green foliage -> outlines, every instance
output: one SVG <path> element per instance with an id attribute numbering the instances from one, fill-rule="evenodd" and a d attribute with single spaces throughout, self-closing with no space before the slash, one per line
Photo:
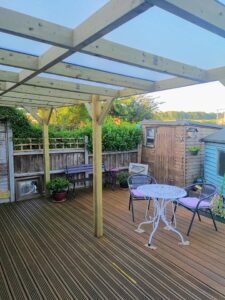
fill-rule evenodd
<path id="1" fill-rule="evenodd" d="M 52 191 L 55 192 L 59 192 L 63 191 L 68 187 L 69 183 L 70 182 L 66 179 L 62 177 L 58 177 L 48 182 L 46 186 L 47 189 Z"/>
<path id="2" fill-rule="evenodd" d="M 221 217 L 225 218 L 225 209 L 224 205 L 223 198 L 220 194 L 217 194 L 213 197 L 212 202 L 212 209 L 213 213 Z"/>
<path id="3" fill-rule="evenodd" d="M 153 114 L 158 108 L 159 103 L 155 102 L 155 99 L 150 97 L 151 96 L 146 96 L 134 97 L 135 96 L 120 100 L 122 99 L 114 100 L 112 107 L 110 111 L 110 115 L 117 117 L 119 117 L 123 120 L 130 122 L 137 122 L 141 121 L 145 119 L 152 119 Z"/>
<path id="4" fill-rule="evenodd" d="M 129 173 L 127 172 L 120 172 L 117 176 L 117 178 L 120 184 L 126 184 L 127 182 L 128 176 L 129 178 Z"/>
<path id="5" fill-rule="evenodd" d="M 7 107 L 0 107 L 0 115 L 2 119 L 5 119 L 9 121 L 12 127 L 13 135 L 14 138 L 38 137 L 41 137 L 42 133 L 40 128 L 31 124 L 27 118 L 25 114 L 24 110 L 20 110 L 15 108 Z"/>
<path id="6" fill-rule="evenodd" d="M 120 124 L 114 124 L 112 117 L 108 117 L 106 121 L 102 127 L 102 145 L 103 151 L 123 151 L 135 149 L 137 148 L 138 144 L 141 140 L 141 129 L 135 127 L 137 125 L 126 122 L 122 122 L 118 119 Z M 19 109 L 0 107 L 0 115 L 9 120 L 12 126 L 13 134 L 13 138 L 19 138 L 23 139 L 24 144 L 28 138 L 42 138 L 42 129 L 40 125 L 34 125 L 29 122 L 23 110 L 17 110 Z M 89 151 L 92 152 L 92 128 L 91 123 L 89 120 L 84 127 L 77 128 L 72 130 L 57 130 L 56 126 L 52 125 L 49 126 L 49 138 L 59 137 L 66 138 L 72 137 L 77 138 L 83 138 L 84 136 L 88 136 L 88 144 L 87 146 Z"/>
<path id="7" fill-rule="evenodd" d="M 187 149 L 191 152 L 196 152 L 200 151 L 201 148 L 198 146 L 192 146 Z"/>
<path id="8" fill-rule="evenodd" d="M 54 110 L 51 117 L 50 124 L 57 126 L 59 130 L 71 129 L 76 127 L 83 121 L 87 122 L 86 121 L 90 120 L 90 118 L 84 104 L 78 104 L 72 106 L 54 109 Z"/>
<path id="9" fill-rule="evenodd" d="M 124 151 L 136 149 L 141 140 L 141 128 L 136 128 L 136 124 L 124 123 L 120 125 L 116 125 L 109 121 L 103 124 L 102 129 L 102 151 Z M 92 129 L 91 124 L 87 125 L 87 126 L 68 131 L 64 130 L 65 131 L 53 131 L 53 128 L 50 129 L 49 136 L 54 137 L 58 137 L 67 138 L 71 137 L 78 138 L 83 138 L 84 136 L 88 136 L 88 143 L 87 147 L 90 152 L 92 152 Z"/>
<path id="10" fill-rule="evenodd" d="M 224 189 L 225 183 L 225 172 L 224 174 L 220 190 L 220 194 L 217 193 L 213 198 L 211 204 L 212 202 L 212 210 L 215 214 L 224 218 L 225 218 L 225 198 L 224 200 L 225 195 L 223 196 Z"/>
<path id="11" fill-rule="evenodd" d="M 141 129 L 135 127 L 135 125 L 120 125 L 108 124 L 104 124 L 102 130 L 102 137 L 103 151 L 122 151 L 131 150 L 137 148 L 138 144 L 141 140 Z"/>

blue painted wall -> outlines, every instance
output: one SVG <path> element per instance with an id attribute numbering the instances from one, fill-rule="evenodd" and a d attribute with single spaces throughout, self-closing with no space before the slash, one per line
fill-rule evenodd
<path id="1" fill-rule="evenodd" d="M 220 193 L 221 189 L 221 188 L 223 177 L 218 175 L 218 162 L 219 154 L 218 154 L 221 150 L 225 152 L 225 144 L 224 144 L 205 142 L 205 146 L 204 165 L 204 176 L 207 182 L 214 184 L 217 188 Z M 224 187 L 223 194 L 225 194 L 225 189 Z"/>

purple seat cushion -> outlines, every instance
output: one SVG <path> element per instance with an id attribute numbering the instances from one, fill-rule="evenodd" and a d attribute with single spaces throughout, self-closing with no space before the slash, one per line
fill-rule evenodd
<path id="1" fill-rule="evenodd" d="M 199 201 L 199 199 L 194 197 L 187 197 L 185 198 L 181 198 L 178 200 L 178 204 L 179 202 L 180 204 L 185 206 L 189 208 L 195 208 L 197 205 Z M 204 201 L 200 202 L 199 208 L 209 208 L 210 206 L 210 202 L 202 200 Z"/>
<path id="2" fill-rule="evenodd" d="M 131 191 L 130 191 L 133 197 L 140 198 L 145 198 L 145 196 L 141 193 L 135 189 L 131 189 Z"/>

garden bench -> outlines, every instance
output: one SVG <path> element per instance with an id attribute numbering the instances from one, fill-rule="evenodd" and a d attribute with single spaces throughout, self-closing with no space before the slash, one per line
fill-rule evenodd
<path id="1" fill-rule="evenodd" d="M 92 181 L 92 176 L 90 177 L 91 176 L 81 178 L 77 178 L 77 174 L 84 173 L 82 174 L 92 175 L 93 173 L 93 165 L 91 164 L 79 164 L 81 165 L 77 165 L 66 167 L 65 172 L 66 177 L 71 184 L 73 184 L 73 192 L 75 189 L 76 183 L 78 183 L 83 182 L 85 185 L 86 187 L 86 181 Z M 106 167 L 104 163 L 102 163 L 102 173 L 106 175 L 108 174 Z M 104 180 L 104 183 L 106 183 L 106 180 Z"/>

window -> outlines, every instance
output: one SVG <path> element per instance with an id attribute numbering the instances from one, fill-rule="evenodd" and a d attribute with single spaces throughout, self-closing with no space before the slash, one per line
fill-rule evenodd
<path id="1" fill-rule="evenodd" d="M 154 147 L 155 132 L 155 128 L 146 128 L 146 146 L 153 147 Z"/>
<path id="2" fill-rule="evenodd" d="M 223 151 L 219 151 L 218 156 L 218 175 L 220 176 L 224 176 L 225 170 L 225 152 Z"/>

